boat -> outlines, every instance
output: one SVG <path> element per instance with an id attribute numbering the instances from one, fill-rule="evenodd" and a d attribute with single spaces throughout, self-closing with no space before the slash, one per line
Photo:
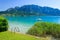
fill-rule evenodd
<path id="1" fill-rule="evenodd" d="M 43 19 L 39 18 L 38 17 L 37 21 L 41 21 Z"/>

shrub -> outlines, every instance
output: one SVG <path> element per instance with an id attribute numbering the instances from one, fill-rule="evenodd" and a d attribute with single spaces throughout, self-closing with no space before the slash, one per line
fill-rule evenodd
<path id="1" fill-rule="evenodd" d="M 51 35 L 55 37 L 60 37 L 60 25 L 55 23 L 42 22 L 37 22 L 37 24 L 36 22 L 32 28 L 28 30 L 27 34 L 38 36 L 44 36 Z"/>
<path id="2" fill-rule="evenodd" d="M 0 16 L 0 32 L 5 31 L 9 30 L 8 29 L 8 23 L 6 19 L 4 17 Z"/>

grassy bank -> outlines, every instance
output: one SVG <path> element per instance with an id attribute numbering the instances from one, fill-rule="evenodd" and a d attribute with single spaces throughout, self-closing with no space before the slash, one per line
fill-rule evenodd
<path id="1" fill-rule="evenodd" d="M 36 38 L 35 37 L 23 34 L 17 33 L 15 33 L 15 34 L 8 31 L 4 31 L 6 32 L 0 32 L 0 40 L 41 40 Z"/>
<path id="2" fill-rule="evenodd" d="M 14 34 L 13 32 L 11 33 L 10 31 L 6 31 L 4 32 L 0 32 L 0 40 L 51 40 L 51 38 L 49 37 L 44 37 L 46 38 L 43 37 L 38 38 L 40 37 L 38 37 L 25 34 L 17 33 Z"/>

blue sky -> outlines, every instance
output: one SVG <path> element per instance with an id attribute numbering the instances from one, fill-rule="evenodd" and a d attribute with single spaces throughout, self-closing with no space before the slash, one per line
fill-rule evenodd
<path id="1" fill-rule="evenodd" d="M 9 8 L 17 6 L 21 7 L 21 6 L 25 5 L 29 5 L 33 4 L 41 6 L 46 6 L 54 8 L 56 8 L 60 9 L 60 0 L 0 0 L 0 11 L 3 11 Z"/>

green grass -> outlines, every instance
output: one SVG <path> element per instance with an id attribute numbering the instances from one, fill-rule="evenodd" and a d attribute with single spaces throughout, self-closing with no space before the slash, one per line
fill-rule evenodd
<path id="1" fill-rule="evenodd" d="M 27 34 L 15 33 L 15 35 L 12 31 L 12 33 L 8 31 L 4 31 L 6 32 L 0 32 L 0 40 L 40 40 L 40 38 L 36 38 L 33 36 L 27 35 Z"/>

